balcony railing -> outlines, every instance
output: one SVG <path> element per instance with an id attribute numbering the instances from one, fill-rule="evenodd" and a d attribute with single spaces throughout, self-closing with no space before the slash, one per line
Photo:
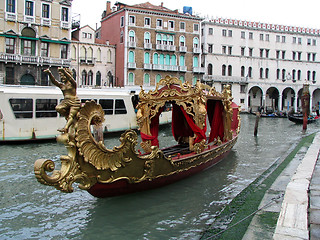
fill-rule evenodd
<path id="1" fill-rule="evenodd" d="M 70 66 L 71 62 L 70 60 L 66 59 L 61 59 L 46 57 L 34 56 L 22 55 L 14 54 L 0 53 L 0 62 L 11 63 L 33 64 L 42 65 L 64 66 Z"/>
<path id="2" fill-rule="evenodd" d="M 201 52 L 201 49 L 199 48 L 195 48 L 194 46 L 193 51 L 193 53 L 198 54 L 202 53 Z"/>
<path id="3" fill-rule="evenodd" d="M 209 81 L 219 82 L 236 83 L 246 83 L 248 82 L 248 78 L 246 77 L 227 76 L 211 75 L 204 75 L 203 78 L 204 80 Z"/>
<path id="4" fill-rule="evenodd" d="M 136 48 L 136 42 L 129 41 L 128 43 L 128 47 L 131 48 Z"/>
<path id="5" fill-rule="evenodd" d="M 160 64 L 153 64 L 153 70 L 158 70 L 163 71 L 164 69 L 164 65 Z"/>
<path id="6" fill-rule="evenodd" d="M 187 66 L 179 66 L 179 71 L 182 72 L 187 72 Z"/>
<path id="7" fill-rule="evenodd" d="M 94 65 L 95 63 L 95 58 L 80 58 L 80 64 L 89 65 Z"/>
<path id="8" fill-rule="evenodd" d="M 152 49 L 152 43 L 144 43 L 144 49 Z"/>
<path id="9" fill-rule="evenodd" d="M 144 63 L 144 69 L 147 70 L 152 70 L 152 64 Z"/>
<path id="10" fill-rule="evenodd" d="M 187 52 L 187 47 L 185 46 L 180 46 L 179 49 L 180 52 Z"/>
<path id="11" fill-rule="evenodd" d="M 128 64 L 128 68 L 131 69 L 136 69 L 136 63 L 134 62 L 129 62 Z"/>
<path id="12" fill-rule="evenodd" d="M 205 73 L 205 68 L 203 67 L 193 67 L 193 72 L 196 73 Z"/>

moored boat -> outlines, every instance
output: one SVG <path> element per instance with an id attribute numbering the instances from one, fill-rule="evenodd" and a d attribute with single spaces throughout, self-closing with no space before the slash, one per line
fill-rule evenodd
<path id="1" fill-rule="evenodd" d="M 288 117 L 289 120 L 295 123 L 299 124 L 303 124 L 303 115 L 301 114 L 289 114 Z M 307 121 L 308 125 L 309 123 L 313 123 L 317 121 L 318 119 L 319 121 L 319 116 L 308 116 Z"/>
<path id="2" fill-rule="evenodd" d="M 80 188 L 86 190 L 95 197 L 106 197 L 146 190 L 169 184 L 187 177 L 208 168 L 222 160 L 230 151 L 236 142 L 240 129 L 240 122 L 239 107 L 232 100 L 230 87 L 226 86 L 222 93 L 218 93 L 215 89 L 197 82 L 195 86 L 182 82 L 178 79 L 167 76 L 158 83 L 155 90 L 146 92 L 142 89 L 139 95 L 139 103 L 137 107 L 137 121 L 139 126 L 141 139 L 141 147 L 145 153 L 141 153 L 137 148 L 138 134 L 132 130 L 125 131 L 120 138 L 121 145 L 110 150 L 105 147 L 101 138 L 97 138 L 92 134 L 91 127 L 96 128 L 101 125 L 104 119 L 103 111 L 99 105 L 92 101 L 88 101 L 80 109 L 76 118 L 67 131 L 58 136 L 58 141 L 64 143 L 68 151 L 68 155 L 61 156 L 61 170 L 54 170 L 54 162 L 47 159 L 40 159 L 36 161 L 34 167 L 36 177 L 40 183 L 53 186 L 57 189 L 66 192 L 73 192 L 73 182 L 78 182 Z M 158 133 L 159 117 L 164 108 L 166 103 L 172 104 L 172 133 L 177 142 L 175 146 L 159 149 Z M 210 134 L 206 135 L 207 126 L 210 130 Z M 54 171 L 48 176 L 47 171 Z"/>

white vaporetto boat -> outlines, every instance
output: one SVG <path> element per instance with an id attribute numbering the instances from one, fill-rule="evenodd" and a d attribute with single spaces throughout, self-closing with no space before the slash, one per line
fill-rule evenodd
<path id="1" fill-rule="evenodd" d="M 54 87 L 30 86 L 16 86 L 0 85 L 0 143 L 25 141 L 54 139 L 59 133 L 57 130 L 65 125 L 65 118 L 61 116 L 56 112 L 55 108 L 63 98 L 60 88 Z M 103 132 L 116 132 L 128 129 L 136 129 L 137 125 L 135 107 L 138 102 L 138 92 L 123 88 L 93 89 L 79 88 L 77 91 L 82 103 L 92 99 L 101 105 L 105 113 L 106 120 L 103 126 Z M 171 113 L 165 111 L 160 118 L 160 123 L 165 124 L 171 122 Z"/>

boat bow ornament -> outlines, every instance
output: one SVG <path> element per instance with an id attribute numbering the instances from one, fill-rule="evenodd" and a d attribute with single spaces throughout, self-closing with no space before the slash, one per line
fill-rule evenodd
<path id="1" fill-rule="evenodd" d="M 34 165 L 35 176 L 40 183 L 52 186 L 64 192 L 73 192 L 73 183 L 79 183 L 79 188 L 85 190 L 97 197 L 103 197 L 144 190 L 150 188 L 158 187 L 188 176 L 196 172 L 204 169 L 217 162 L 228 152 L 236 142 L 240 127 L 239 107 L 232 103 L 231 89 L 227 86 L 221 94 L 214 89 L 199 82 L 193 87 L 188 83 L 183 83 L 178 79 L 167 76 L 158 83 L 154 91 L 145 92 L 141 87 L 137 109 L 137 118 L 142 141 L 140 145 L 145 152 L 137 151 L 138 135 L 134 130 L 127 130 L 120 136 L 120 145 L 111 149 L 107 149 L 104 144 L 100 129 L 104 119 L 104 112 L 101 106 L 92 100 L 82 104 L 76 114 L 70 114 L 70 106 L 66 108 L 66 119 L 68 124 L 57 138 L 58 142 L 63 143 L 66 147 L 68 154 L 60 156 L 61 166 L 60 170 L 56 170 L 54 162 L 48 159 L 38 159 Z M 172 133 L 179 144 L 171 148 L 159 149 L 158 132 L 159 116 L 169 104 L 172 111 Z M 207 121 L 210 125 L 211 132 L 208 138 L 206 137 Z M 216 129 L 215 125 L 221 126 Z M 61 71 L 62 74 L 67 71 Z"/>

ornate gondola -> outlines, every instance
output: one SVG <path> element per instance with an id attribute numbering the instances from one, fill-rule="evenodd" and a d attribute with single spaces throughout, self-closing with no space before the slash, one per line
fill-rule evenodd
<path id="1" fill-rule="evenodd" d="M 303 115 L 301 114 L 297 115 L 296 113 L 296 115 L 292 114 L 291 116 L 289 113 L 288 118 L 289 120 L 297 124 L 303 124 Z M 319 121 L 319 116 L 309 116 L 307 119 L 307 123 L 310 124 L 308 123 L 313 123 L 317 121 L 318 119 Z"/>
<path id="2" fill-rule="evenodd" d="M 240 129 L 240 122 L 239 107 L 232 100 L 230 87 L 226 86 L 220 94 L 215 89 L 202 84 L 198 81 L 196 85 L 192 86 L 188 83 L 183 83 L 178 79 L 167 76 L 158 83 L 155 90 L 147 92 L 141 89 L 139 96 L 139 103 L 137 107 L 137 119 L 140 130 L 140 134 L 142 141 L 140 145 L 144 153 L 137 149 L 138 139 L 137 133 L 132 130 L 125 131 L 120 138 L 121 144 L 111 150 L 105 147 L 101 138 L 95 137 L 93 133 L 104 120 L 104 113 L 101 106 L 92 101 L 87 101 L 79 110 L 66 130 L 56 140 L 64 143 L 68 151 L 68 155 L 61 156 L 61 170 L 55 170 L 54 161 L 47 159 L 40 159 L 35 162 L 34 168 L 36 178 L 40 183 L 53 186 L 57 189 L 66 192 L 73 192 L 73 183 L 78 182 L 80 188 L 97 197 L 108 197 L 150 189 L 166 185 L 182 179 L 208 168 L 222 160 L 230 151 L 236 142 Z M 168 102 L 172 104 L 172 133 L 177 142 L 175 146 L 165 148 L 160 150 L 158 136 L 159 116 Z M 206 135 L 207 125 L 212 130 Z M 67 121 L 69 115 L 66 113 Z"/>

